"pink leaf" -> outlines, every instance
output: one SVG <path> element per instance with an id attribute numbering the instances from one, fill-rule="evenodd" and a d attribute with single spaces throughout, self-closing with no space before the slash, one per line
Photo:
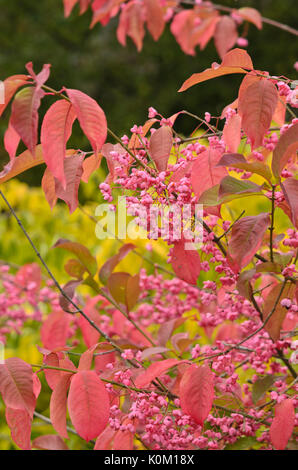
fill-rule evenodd
<path id="1" fill-rule="evenodd" d="M 193 165 L 191 176 L 191 181 L 194 193 L 198 197 L 205 191 L 210 188 L 220 183 L 220 182 L 224 176 L 229 175 L 225 168 L 216 166 L 220 159 L 222 155 L 220 151 L 214 148 L 209 148 L 199 154 Z"/>
<path id="2" fill-rule="evenodd" d="M 296 153 L 298 149 L 298 122 L 289 128 L 281 135 L 279 140 L 273 152 L 272 165 L 272 170 L 275 177 L 279 178 L 282 170 L 286 165 L 290 157 Z"/>
<path id="3" fill-rule="evenodd" d="M 294 226 L 298 229 L 298 180 L 293 177 L 291 177 L 286 179 L 282 184 L 281 182 L 281 187 L 284 194 L 286 200 L 290 208 L 291 212 L 291 219 Z"/>
<path id="4" fill-rule="evenodd" d="M 101 161 L 102 156 L 100 155 L 96 155 L 94 154 L 87 158 L 83 161 L 83 172 L 81 178 L 81 179 L 84 183 L 88 183 L 90 177 L 93 173 L 95 171 L 99 168 Z"/>
<path id="5" fill-rule="evenodd" d="M 51 106 L 45 115 L 41 129 L 41 142 L 43 151 L 44 161 L 51 172 L 61 183 L 65 190 L 66 180 L 64 173 L 64 161 L 66 154 L 66 144 L 71 135 L 73 122 L 77 118 L 72 104 L 64 100 L 59 100 Z"/>
<path id="6" fill-rule="evenodd" d="M 70 382 L 71 374 L 66 373 L 65 375 L 61 376 L 52 393 L 50 403 L 50 417 L 54 428 L 62 438 L 68 439 L 68 435 L 66 425 L 67 398 L 67 393 L 69 386 Z"/>
<path id="7" fill-rule="evenodd" d="M 171 263 L 175 273 L 179 278 L 192 285 L 196 285 L 197 279 L 200 273 L 200 256 L 196 250 L 186 250 L 185 245 L 187 244 L 187 240 L 183 239 L 173 244 L 174 246 L 172 253 L 172 259 Z"/>
<path id="8" fill-rule="evenodd" d="M 0 364 L 0 391 L 4 400 L 6 407 L 18 410 L 25 410 L 32 418 L 35 407 L 36 399 L 33 389 L 33 372 L 31 366 L 19 358 L 7 358 L 3 364 Z"/>
<path id="9" fill-rule="evenodd" d="M 163 126 L 156 130 L 153 134 L 150 139 L 149 144 L 149 151 L 152 158 L 155 163 L 158 170 L 161 171 L 165 171 L 167 168 L 168 161 L 172 147 L 173 143 L 173 139 L 172 130 L 169 126 Z"/>
<path id="10" fill-rule="evenodd" d="M 234 272 L 237 272 L 247 265 L 251 260 L 262 244 L 264 234 L 266 231 L 270 223 L 270 217 L 268 213 L 262 213 L 256 216 L 250 216 L 242 218 L 233 225 L 231 239 L 229 244 L 227 257 L 230 265 Z"/>
<path id="11" fill-rule="evenodd" d="M 227 150 L 230 152 L 236 153 L 241 141 L 241 118 L 238 114 L 234 114 L 231 118 L 227 120 L 223 129 L 223 139 L 227 147 Z"/>
<path id="12" fill-rule="evenodd" d="M 69 415 L 74 426 L 79 435 L 88 442 L 90 440 L 95 438 L 103 431 L 107 424 L 109 419 L 109 412 L 110 406 L 108 394 L 104 385 L 94 371 L 79 371 L 72 379 L 68 399 Z"/>
<path id="13" fill-rule="evenodd" d="M 64 13 L 65 17 L 68 17 L 71 13 L 74 7 L 78 2 L 78 0 L 63 0 L 64 8 Z"/>
<path id="14" fill-rule="evenodd" d="M 238 36 L 236 25 L 234 20 L 229 16 L 224 15 L 217 24 L 215 30 L 214 36 L 214 40 L 215 46 L 220 57 L 223 58 L 226 53 L 234 46 L 237 40 Z"/>
<path id="15" fill-rule="evenodd" d="M 182 362 L 182 361 L 173 358 L 168 359 L 153 363 L 143 372 L 137 377 L 135 381 L 136 387 L 141 388 L 145 388 L 154 380 L 158 377 L 162 375 L 169 369 L 173 367 Z"/>
<path id="16" fill-rule="evenodd" d="M 20 141 L 20 137 L 19 135 L 9 121 L 9 125 L 5 133 L 4 138 L 4 146 L 9 155 L 10 159 L 10 160 L 14 160 L 18 146 Z"/>
<path id="17" fill-rule="evenodd" d="M 79 90 L 69 89 L 65 89 L 70 99 L 75 111 L 81 127 L 96 154 L 99 152 L 105 141 L 107 136 L 107 123 L 105 113 L 95 100 Z"/>
<path id="18" fill-rule="evenodd" d="M 42 325 L 41 332 L 41 338 L 44 348 L 51 350 L 54 350 L 58 348 L 63 348 L 66 344 L 69 332 L 69 326 L 71 318 L 69 314 L 67 314 L 60 310 L 57 310 L 49 315 Z"/>
<path id="19" fill-rule="evenodd" d="M 5 413 L 6 421 L 11 431 L 11 435 L 12 439 L 16 444 L 19 447 L 23 450 L 31 450 L 31 419 L 27 411 L 22 409 L 15 409 L 7 407 Z"/>
<path id="20" fill-rule="evenodd" d="M 293 401 L 292 399 L 286 399 L 280 403 L 275 405 L 275 415 L 270 428 L 270 439 L 272 444 L 276 450 L 283 450 L 285 449 L 294 429 L 295 419 L 295 413 Z"/>
<path id="21" fill-rule="evenodd" d="M 262 79 L 253 83 L 244 90 L 239 97 L 238 111 L 242 119 L 242 127 L 250 139 L 251 143 L 252 149 L 256 148 L 262 145 L 263 139 L 266 133 L 268 132 L 275 108 L 276 108 L 278 97 L 278 93 L 276 87 L 270 80 Z"/>
<path id="22" fill-rule="evenodd" d="M 180 401 L 183 412 L 191 416 L 195 422 L 202 426 L 208 415 L 212 407 L 214 396 L 214 392 L 213 375 L 210 369 L 207 365 L 199 366 L 193 365 L 188 367 L 182 378 L 180 385 Z"/>
<path id="23" fill-rule="evenodd" d="M 46 169 L 43 176 L 41 184 L 45 197 L 51 209 L 53 209 L 57 202 L 58 197 L 57 199 L 55 184 L 55 179 L 54 177 L 48 168 L 46 168 Z"/>
<path id="24" fill-rule="evenodd" d="M 52 434 L 48 435 L 43 435 L 38 437 L 34 439 L 32 443 L 32 447 L 37 449 L 44 450 L 68 450 L 67 446 L 64 442 L 59 436 Z"/>

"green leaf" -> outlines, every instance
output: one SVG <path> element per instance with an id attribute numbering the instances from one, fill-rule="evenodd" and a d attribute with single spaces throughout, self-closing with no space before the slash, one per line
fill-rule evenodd
<path id="1" fill-rule="evenodd" d="M 255 439 L 257 438 L 252 437 L 248 436 L 250 437 L 243 437 L 239 438 L 236 442 L 232 444 L 228 444 L 225 448 L 225 450 L 248 450 L 252 448 L 259 448 L 261 444 Z"/>
<path id="2" fill-rule="evenodd" d="M 256 404 L 263 396 L 273 384 L 276 378 L 272 375 L 268 375 L 259 379 L 253 384 L 252 391 L 252 399 L 254 404 Z"/>

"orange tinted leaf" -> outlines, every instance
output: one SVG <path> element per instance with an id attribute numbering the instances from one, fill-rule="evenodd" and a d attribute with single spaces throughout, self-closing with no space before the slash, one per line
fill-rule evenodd
<path id="1" fill-rule="evenodd" d="M 121 12 L 119 22 L 117 30 L 117 38 L 120 43 L 124 46 L 126 45 L 126 36 L 128 35 L 134 42 L 139 52 L 142 48 L 143 44 L 143 39 L 145 34 L 144 25 L 144 20 L 145 20 L 141 4 L 133 0 L 125 4 Z"/>
<path id="2" fill-rule="evenodd" d="M 102 155 L 96 155 L 94 154 L 87 158 L 83 161 L 83 172 L 81 178 L 82 182 L 88 183 L 89 179 L 93 172 L 97 170 L 99 168 L 101 161 Z"/>
<path id="3" fill-rule="evenodd" d="M 262 29 L 262 17 L 260 13 L 256 9 L 248 7 L 244 7 L 237 10 L 237 14 L 241 16 L 244 19 L 254 24 L 258 29 Z"/>
<path id="4" fill-rule="evenodd" d="M 29 169 L 41 164 L 44 163 L 41 147 L 40 145 L 36 147 L 35 157 L 27 150 L 11 161 L 5 166 L 2 172 L 0 172 L 0 183 L 7 181 L 16 176 L 24 172 Z"/>
<path id="5" fill-rule="evenodd" d="M 130 243 L 129 244 L 125 244 L 119 249 L 118 253 L 108 260 L 106 262 L 101 268 L 99 272 L 99 276 L 100 280 L 103 284 L 105 284 L 113 271 L 118 264 L 129 252 L 135 248 L 135 245 L 134 245 Z"/>
<path id="6" fill-rule="evenodd" d="M 96 273 L 97 269 L 97 263 L 96 259 L 90 252 L 87 247 L 79 243 L 75 242 L 65 239 L 59 239 L 52 248 L 61 248 L 66 250 L 74 254 L 85 267 L 92 276 Z"/>
<path id="7" fill-rule="evenodd" d="M 5 132 L 4 139 L 4 145 L 5 149 L 9 155 L 11 161 L 15 158 L 17 149 L 20 141 L 20 137 L 11 124 L 11 122 L 9 122 L 9 126 Z"/>
<path id="8" fill-rule="evenodd" d="M 181 92 L 186 90 L 192 86 L 198 83 L 214 78 L 224 75 L 237 73 L 241 73 L 245 74 L 248 72 L 244 69 L 252 70 L 253 66 L 251 59 L 247 52 L 241 49 L 236 48 L 228 52 L 224 57 L 221 65 L 215 65 L 200 73 L 193 74 L 190 78 L 185 81 L 182 86 L 178 91 Z"/>

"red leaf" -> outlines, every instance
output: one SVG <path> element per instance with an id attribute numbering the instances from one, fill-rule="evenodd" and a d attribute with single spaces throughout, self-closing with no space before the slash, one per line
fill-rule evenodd
<path id="1" fill-rule="evenodd" d="M 4 138 L 4 146 L 9 155 L 10 159 L 10 160 L 14 160 L 18 146 L 20 141 L 20 137 L 19 135 L 9 121 L 9 125 L 5 133 Z"/>
<path id="2" fill-rule="evenodd" d="M 78 2 L 78 0 L 63 0 L 64 6 L 64 13 L 65 17 L 68 17 L 71 13 L 74 7 Z"/>
<path id="3" fill-rule="evenodd" d="M 49 386 L 53 391 L 59 381 L 61 376 L 61 372 L 57 370 L 45 369 L 44 370 L 45 377 Z M 44 364 L 53 367 L 58 367 L 59 369 L 59 358 L 57 353 L 51 352 L 53 353 L 45 354 L 44 357 Z"/>
<path id="4" fill-rule="evenodd" d="M 227 259 L 231 267 L 235 273 L 239 271 L 249 263 L 262 244 L 263 237 L 270 223 L 270 217 L 268 213 L 262 213 L 256 216 L 244 217 L 235 223 L 232 229 L 232 233 L 228 249 Z"/>
<path id="5" fill-rule="evenodd" d="M 63 348 L 66 344 L 69 332 L 69 326 L 71 318 L 69 314 L 67 314 L 60 310 L 58 310 L 50 314 L 44 322 L 41 329 L 41 338 L 44 348 L 51 350 L 54 350 L 59 348 Z"/>
<path id="6" fill-rule="evenodd" d="M 282 170 L 286 165 L 290 157 L 295 154 L 298 149 L 298 123 L 295 123 L 281 135 L 279 140 L 273 152 L 272 165 L 272 170 L 275 177 L 279 178 Z"/>
<path id="7" fill-rule="evenodd" d="M 213 148 L 209 148 L 199 154 L 193 165 L 191 176 L 191 182 L 195 195 L 198 197 L 206 190 L 220 183 L 221 179 L 228 174 L 227 170 L 225 168 L 216 166 L 220 159 L 223 154 L 218 150 Z"/>
<path id="8" fill-rule="evenodd" d="M 41 141 L 43 152 L 44 160 L 47 166 L 52 173 L 61 183 L 65 189 L 66 184 L 66 179 L 64 173 L 64 161 L 66 154 L 66 144 L 71 135 L 73 122 L 76 118 L 76 115 L 73 106 L 65 100 L 61 100 L 54 103 L 49 109 L 45 115 L 41 129 Z"/>
<path id="9" fill-rule="evenodd" d="M 293 401 L 292 399 L 286 399 L 280 403 L 275 405 L 275 415 L 270 428 L 270 439 L 272 444 L 276 450 L 283 450 L 285 449 L 294 429 L 295 419 L 295 413 Z"/>
<path id="10" fill-rule="evenodd" d="M 146 17 L 147 25 L 149 31 L 155 41 L 157 41 L 161 35 L 164 29 L 165 25 L 164 15 L 160 0 L 144 0 L 144 5 L 146 13 Z"/>
<path id="11" fill-rule="evenodd" d="M 119 430 L 115 435 L 113 445 L 113 450 L 119 450 L 117 451 L 126 450 L 133 450 L 133 444 L 134 434 L 131 432 L 127 430 L 123 431 Z"/>
<path id="12" fill-rule="evenodd" d="M 107 424 L 109 419 L 109 412 L 110 406 L 108 394 L 104 385 L 94 371 L 79 371 L 72 379 L 68 399 L 69 415 L 74 426 L 79 435 L 88 442 L 90 440 L 95 438 L 103 431 Z"/>
<path id="13" fill-rule="evenodd" d="M 192 366 L 188 367 L 182 378 L 180 385 L 180 401 L 183 412 L 191 416 L 195 422 L 202 426 L 208 415 L 212 407 L 214 396 L 214 392 L 213 375 L 209 367 L 205 365 L 199 367 L 193 364 Z"/>
<path id="14" fill-rule="evenodd" d="M 11 99 L 18 89 L 22 86 L 26 84 L 29 78 L 27 75 L 14 75 L 4 80 L 4 103 L 0 103 L 0 116 L 1 116 L 9 103 Z"/>
<path id="15" fill-rule="evenodd" d="M 83 171 L 83 164 L 84 154 L 77 154 L 64 159 L 64 172 L 66 183 L 65 190 L 60 181 L 56 179 L 55 182 L 55 190 L 56 196 L 64 201 L 68 205 L 70 213 L 73 213 L 76 209 L 78 205 L 78 194 L 79 186 L 81 178 Z"/>
<path id="16" fill-rule="evenodd" d="M 241 141 L 241 118 L 238 114 L 234 114 L 226 123 L 223 129 L 223 139 L 227 147 L 227 151 L 231 152 L 236 153 Z"/>
<path id="17" fill-rule="evenodd" d="M 172 259 L 171 263 L 175 273 L 179 278 L 192 285 L 196 285 L 197 279 L 200 273 L 200 256 L 196 250 L 186 250 L 185 247 L 187 240 L 183 239 L 173 244 L 174 246 L 172 253 Z"/>
<path id="18" fill-rule="evenodd" d="M 66 424 L 67 400 L 67 393 L 70 383 L 71 374 L 66 373 L 65 375 L 61 376 L 52 393 L 50 403 L 50 417 L 54 428 L 62 438 L 68 439 L 68 436 Z"/>
<path id="19" fill-rule="evenodd" d="M 228 52 L 223 59 L 222 64 L 209 68 L 202 72 L 193 74 L 190 78 L 185 81 L 182 86 L 178 91 L 181 92 L 186 90 L 192 86 L 201 82 L 224 75 L 238 73 L 248 73 L 245 69 L 252 70 L 253 66 L 251 59 L 247 52 L 241 49 L 237 48 Z"/>
<path id="20" fill-rule="evenodd" d="M 260 13 L 256 9 L 248 7 L 244 7 L 237 10 L 237 14 L 243 18 L 244 19 L 254 24 L 258 29 L 262 29 L 262 17 Z"/>
<path id="21" fill-rule="evenodd" d="M 45 93 L 40 88 L 32 87 L 26 87 L 17 93 L 12 104 L 11 124 L 31 153 L 35 156 L 35 149 L 38 137 L 38 110 L 40 106 L 41 100 Z"/>
<path id="22" fill-rule="evenodd" d="M 168 161 L 172 147 L 173 143 L 173 139 L 172 130 L 169 126 L 163 126 L 156 130 L 153 134 L 150 139 L 149 144 L 149 151 L 152 158 L 155 163 L 158 170 L 161 171 L 165 171 L 167 168 Z"/>
<path id="23" fill-rule="evenodd" d="M 230 16 L 224 15 L 219 21 L 216 26 L 214 36 L 214 40 L 215 46 L 220 57 L 223 58 L 226 53 L 234 46 L 238 38 L 238 34 L 235 22 Z"/>
<path id="24" fill-rule="evenodd" d="M 36 399 L 33 389 L 33 374 L 31 366 L 19 358 L 7 358 L 3 364 L 0 364 L 0 392 L 7 408 L 10 408 L 18 410 L 25 410 L 32 418 L 35 407 Z"/>
<path id="25" fill-rule="evenodd" d="M 107 123 L 105 113 L 95 100 L 79 90 L 69 89 L 65 89 L 70 99 L 75 111 L 81 127 L 96 154 L 99 152 L 105 141 L 107 136 Z"/>
<path id="26" fill-rule="evenodd" d="M 34 439 L 32 443 L 32 447 L 37 449 L 44 450 L 69 450 L 67 446 L 64 442 L 59 436 L 52 434 L 48 435 L 43 435 L 38 437 Z"/>
<path id="27" fill-rule="evenodd" d="M 0 183 L 7 181 L 16 176 L 31 168 L 44 163 L 40 144 L 36 148 L 36 152 L 35 157 L 27 150 L 21 154 L 16 158 L 8 163 L 4 168 L 2 172 L 0 172 Z"/>
<path id="28" fill-rule="evenodd" d="M 144 25 L 144 14 L 142 9 L 142 5 L 136 1 L 131 0 L 129 3 L 125 4 L 121 11 L 118 28 L 117 29 L 117 38 L 120 43 L 124 46 L 126 45 L 126 36 L 128 35 L 134 42 L 136 46 L 138 51 L 141 51 L 143 44 L 143 39 L 145 34 Z"/>
<path id="29" fill-rule="evenodd" d="M 144 388 L 148 386 L 153 380 L 162 375 L 169 369 L 175 366 L 183 361 L 172 358 L 153 363 L 143 372 L 137 377 L 135 381 L 136 387 L 140 388 Z"/>
<path id="30" fill-rule="evenodd" d="M 291 220 L 294 226 L 298 229 L 298 182 L 295 178 L 291 177 L 292 178 L 287 178 L 282 184 L 281 182 L 281 187 L 284 194 L 286 200 L 290 208 L 291 212 Z"/>
<path id="31" fill-rule="evenodd" d="M 253 83 L 244 90 L 239 96 L 238 111 L 242 119 L 242 126 L 251 141 L 252 150 L 262 145 L 263 139 L 269 129 L 273 114 L 277 104 L 278 94 L 276 87 L 270 80 L 263 79 Z"/>
<path id="32" fill-rule="evenodd" d="M 20 409 L 6 408 L 5 415 L 7 423 L 11 431 L 11 435 L 12 439 L 16 444 L 19 447 L 23 450 L 31 450 L 31 419 L 27 411 Z"/>
<path id="33" fill-rule="evenodd" d="M 51 65 L 49 64 L 44 64 L 42 70 L 36 76 L 36 74 L 33 69 L 33 63 L 29 61 L 26 65 L 26 69 L 27 69 L 31 77 L 32 77 L 36 84 L 36 89 L 39 90 L 42 86 L 48 79 L 50 74 L 50 69 Z"/>

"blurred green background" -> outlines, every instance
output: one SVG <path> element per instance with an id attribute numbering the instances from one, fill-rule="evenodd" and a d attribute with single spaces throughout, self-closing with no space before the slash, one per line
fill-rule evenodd
<path id="1" fill-rule="evenodd" d="M 223 77 L 212 82 L 205 83 L 184 93 L 176 93 L 182 82 L 194 72 L 201 71 L 210 66 L 211 62 L 219 60 L 212 39 L 204 51 L 198 51 L 196 57 L 184 55 L 167 26 L 166 30 L 158 42 L 154 42 L 150 35 L 146 33 L 143 50 L 139 54 L 129 37 L 127 47 L 122 47 L 116 39 L 117 17 L 104 27 L 98 24 L 90 31 L 91 10 L 80 16 L 77 6 L 69 18 L 64 19 L 62 0 L 0 0 L 0 80 L 15 73 L 25 73 L 24 64 L 32 60 L 36 69 L 40 69 L 44 63 L 52 63 L 52 71 L 49 84 L 55 88 L 60 89 L 62 85 L 72 88 L 77 88 L 89 94 L 97 100 L 103 108 L 107 116 L 109 127 L 119 134 L 127 133 L 134 123 L 142 124 L 146 120 L 148 106 L 154 106 L 162 115 L 169 116 L 182 108 L 203 116 L 205 110 L 218 115 L 224 106 L 234 100 L 236 88 L 242 77 L 233 76 Z M 249 26 L 248 36 L 249 42 L 248 50 L 257 68 L 270 71 L 274 75 L 284 75 L 295 78 L 297 74 L 293 68 L 293 64 L 298 58 L 294 35 L 265 24 L 262 31 L 257 30 L 253 25 Z M 297 0 L 221 0 L 222 5 L 238 8 L 248 6 L 257 8 L 263 15 L 295 27 L 298 23 Z M 39 185 L 42 169 L 33 169 L 20 178 L 34 185 Z M 82 148 L 87 144 L 77 126 L 70 144 Z M 186 133 L 193 129 L 193 121 L 185 117 L 178 122 L 179 130 Z M 1 140 L 7 124 L 8 110 L 0 122 L 0 136 Z M 9 159 L 0 145 L 0 168 Z M 41 108 L 41 112 L 45 111 L 47 105 Z M 239 30 L 241 35 L 243 24 Z"/>

